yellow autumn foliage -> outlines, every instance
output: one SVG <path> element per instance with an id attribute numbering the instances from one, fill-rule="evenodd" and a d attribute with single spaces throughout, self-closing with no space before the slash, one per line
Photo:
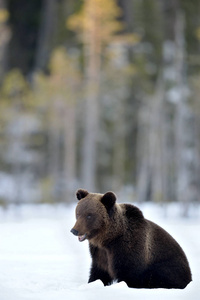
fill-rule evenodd
<path id="1" fill-rule="evenodd" d="M 77 14 L 75 14 L 68 18 L 67 23 L 67 27 L 71 30 L 78 32 L 82 41 L 87 43 L 87 40 L 91 34 L 95 34 L 100 42 L 104 44 L 109 42 L 113 35 L 121 31 L 124 27 L 122 22 L 118 20 L 122 13 L 120 8 L 116 4 L 115 0 L 89 0 L 85 1 L 81 11 Z"/>
<path id="2" fill-rule="evenodd" d="M 8 10 L 2 8 L 1 10 L 0 8 L 0 23 L 6 23 L 4 22 L 8 21 L 9 17 L 9 13 Z"/>

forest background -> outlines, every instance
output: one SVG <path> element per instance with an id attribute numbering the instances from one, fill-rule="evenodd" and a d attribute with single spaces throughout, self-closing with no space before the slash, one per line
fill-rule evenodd
<path id="1" fill-rule="evenodd" d="M 200 0 L 87 0 L 83 1 L 75 0 L 0 0 L 0 203 L 5 206 L 9 203 L 49 203 L 62 202 L 69 203 L 74 200 L 74 194 L 77 188 L 82 187 L 92 191 L 105 193 L 109 189 L 121 195 L 121 200 L 130 201 L 155 201 L 161 203 L 179 201 L 182 205 L 182 214 L 187 216 L 189 204 L 200 203 L 200 26 Z"/>

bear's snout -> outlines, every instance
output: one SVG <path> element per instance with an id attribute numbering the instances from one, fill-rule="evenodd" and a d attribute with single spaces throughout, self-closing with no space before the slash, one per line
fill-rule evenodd
<path id="1" fill-rule="evenodd" d="M 75 236 L 78 236 L 78 231 L 76 229 L 72 228 L 71 231 Z"/>

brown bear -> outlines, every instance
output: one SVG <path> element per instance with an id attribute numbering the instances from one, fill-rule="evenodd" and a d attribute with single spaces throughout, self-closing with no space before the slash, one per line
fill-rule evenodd
<path id="1" fill-rule="evenodd" d="M 74 235 L 78 236 L 79 241 L 83 241 L 88 238 L 90 251 L 92 259 L 92 264 L 88 283 L 100 279 L 105 285 L 109 285 L 114 281 L 125 281 L 129 287 L 136 288 L 179 288 L 183 290 L 192 279 L 190 268 L 185 254 L 174 238 L 158 225 L 144 218 L 143 214 L 136 206 L 129 204 L 116 204 L 116 195 L 112 192 L 108 192 L 104 194 L 92 193 L 82 189 L 79 189 L 76 194 L 79 202 L 76 208 L 76 222 L 71 231 Z"/>

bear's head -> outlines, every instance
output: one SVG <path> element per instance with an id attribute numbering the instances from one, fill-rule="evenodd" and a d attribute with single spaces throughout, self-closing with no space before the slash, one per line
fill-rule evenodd
<path id="1" fill-rule="evenodd" d="M 104 194 L 93 193 L 89 193 L 87 190 L 79 189 L 76 193 L 77 199 L 79 200 L 78 204 L 76 208 L 76 222 L 74 226 L 71 231 L 74 235 L 78 236 L 79 241 L 83 241 L 86 239 L 90 240 L 99 236 L 103 231 L 104 233 L 107 226 L 110 218 L 114 209 L 116 198 L 115 194 L 112 192 L 108 192 Z"/>

